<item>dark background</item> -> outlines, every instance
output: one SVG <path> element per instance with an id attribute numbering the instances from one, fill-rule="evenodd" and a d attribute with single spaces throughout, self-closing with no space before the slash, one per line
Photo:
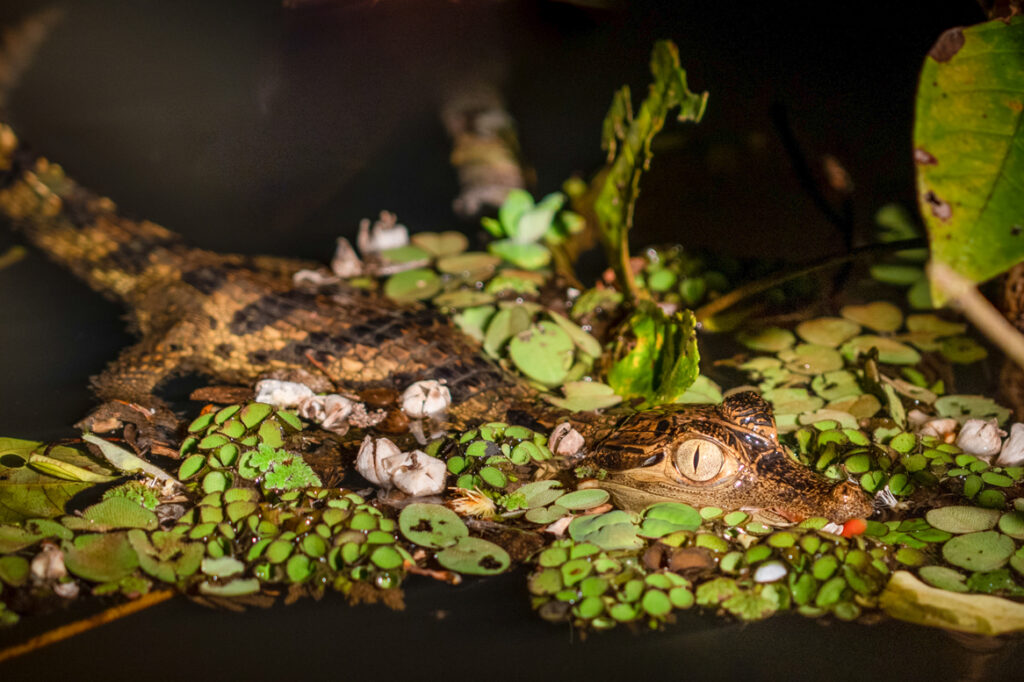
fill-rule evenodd
<path id="1" fill-rule="evenodd" d="M 413 230 L 463 228 L 449 208 L 457 188 L 438 111 L 447 91 L 472 78 L 500 81 L 542 194 L 556 189 L 571 172 L 588 172 L 600 165 L 599 128 L 614 88 L 629 82 L 638 98 L 647 83 L 647 59 L 655 38 L 675 39 L 692 88 L 712 91 L 706 118 L 697 128 L 672 127 L 664 134 L 641 200 L 634 244 L 667 240 L 742 255 L 776 255 L 798 261 L 842 249 L 843 239 L 800 186 L 770 114 L 782 110 L 813 168 L 826 153 L 840 160 L 854 181 L 854 222 L 859 240 L 870 238 L 874 210 L 892 200 L 914 207 L 910 140 L 916 75 L 924 55 L 942 30 L 984 18 L 973 2 L 791 3 L 633 2 L 614 12 L 550 2 L 403 0 L 344 2 L 337 9 L 285 12 L 275 0 L 75 2 L 10 100 L 10 118 L 21 135 L 86 186 L 111 196 L 126 212 L 159 222 L 212 249 L 330 258 L 336 235 L 352 235 L 360 219 L 391 209 Z M 67 677 L 145 680 L 309 676 L 562 678 L 827 679 L 1013 679 L 1017 641 L 982 654 L 943 633 L 899 624 L 826 626 L 791 615 L 748 626 L 688 613 L 663 633 L 614 632 L 580 641 L 570 630 L 545 624 L 530 613 L 522 574 L 451 587 L 410 579 L 405 613 L 376 607 L 347 608 L 338 597 L 241 615 L 209 611 L 179 599 L 3 666 L 4 680 Z M 122 329 L 120 312 L 36 253 L 0 273 L 0 435 L 44 439 L 66 437 L 93 403 L 86 381 L 132 339 Z M 93 611 L 99 603 L 88 599 L 71 612 L 31 618 L 0 636 L 0 647 Z M 0 10 L 1 26 L 47 3 L 4 0 Z M 0 246 L 17 239 L 0 229 Z"/>

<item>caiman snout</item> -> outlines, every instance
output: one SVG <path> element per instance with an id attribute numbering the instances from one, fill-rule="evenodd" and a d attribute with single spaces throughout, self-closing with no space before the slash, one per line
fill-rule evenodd
<path id="1" fill-rule="evenodd" d="M 853 518 L 867 518 L 874 512 L 873 501 L 863 490 L 859 484 L 851 481 L 845 481 L 836 485 L 832 492 L 832 502 L 829 506 L 833 509 L 835 518 L 830 518 L 833 522 L 841 523 Z"/>

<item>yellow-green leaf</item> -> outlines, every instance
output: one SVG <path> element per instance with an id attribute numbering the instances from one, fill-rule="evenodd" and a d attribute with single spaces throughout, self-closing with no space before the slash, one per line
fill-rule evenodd
<path id="1" fill-rule="evenodd" d="M 929 234 L 933 258 L 976 282 L 985 281 L 1024 259 L 1024 113 L 1024 16 L 1015 16 L 1007 20 L 996 20 L 970 27 L 950 29 L 941 36 L 924 62 L 917 94 L 914 141 L 919 206 Z"/>

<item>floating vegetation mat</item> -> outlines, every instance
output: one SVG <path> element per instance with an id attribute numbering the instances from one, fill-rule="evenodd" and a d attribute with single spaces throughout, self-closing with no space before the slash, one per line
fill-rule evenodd
<path id="1" fill-rule="evenodd" d="M 600 631 L 625 622 L 659 628 L 677 609 L 706 608 L 743 620 L 760 620 L 783 610 L 850 621 L 879 610 L 913 621 L 937 624 L 929 599 L 949 610 L 937 625 L 994 633 L 1024 627 L 1023 608 L 1011 600 L 1024 595 L 1024 497 L 1017 497 L 1024 468 L 995 466 L 939 438 L 894 428 L 869 431 L 824 418 L 789 434 L 793 456 L 831 479 L 856 479 L 867 492 L 889 491 L 895 509 L 915 509 L 922 494 L 944 504 L 894 520 L 854 519 L 841 526 L 818 517 L 779 527 L 757 513 L 665 502 L 635 514 L 609 507 L 609 493 L 599 488 L 578 488 L 542 432 L 496 423 L 433 441 L 426 450 L 445 461 L 450 488 L 445 503 L 373 501 L 348 489 L 322 487 L 316 473 L 288 443 L 302 435 L 303 424 L 293 413 L 251 402 L 208 411 L 188 425 L 176 478 L 143 473 L 124 479 L 134 456 L 106 442 L 102 448 L 113 468 L 82 449 L 6 439 L 0 445 L 5 504 L 0 532 L 1 619 L 9 625 L 42 594 L 70 598 L 82 591 L 136 597 L 164 584 L 200 599 L 238 599 L 253 604 L 283 588 L 294 596 L 335 589 L 355 599 L 401 605 L 401 585 L 411 572 L 457 582 L 460 576 L 505 573 L 517 560 L 531 566 L 526 588 L 540 617 Z M 995 595 L 1000 606 L 989 620 L 944 601 L 945 595 Z M 100 500 L 71 514 L 64 508 L 72 496 L 95 485 L 105 489 Z M 533 540 L 525 553 L 521 535 Z"/>

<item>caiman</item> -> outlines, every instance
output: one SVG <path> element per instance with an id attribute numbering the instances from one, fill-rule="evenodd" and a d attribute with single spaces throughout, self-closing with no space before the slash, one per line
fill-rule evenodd
<path id="1" fill-rule="evenodd" d="M 760 508 L 794 521 L 817 514 L 838 522 L 871 514 L 871 502 L 853 482 L 834 484 L 793 461 L 779 444 L 770 407 L 755 393 L 733 394 L 719 406 L 672 406 L 638 412 L 570 413 L 550 407 L 531 386 L 487 359 L 476 344 L 432 308 L 397 304 L 381 294 L 338 283 L 320 286 L 295 285 L 294 274 L 319 265 L 290 258 L 215 253 L 190 246 L 179 235 L 154 223 L 122 217 L 114 203 L 75 184 L 59 166 L 32 152 L 8 125 L 0 124 L 0 213 L 33 244 L 105 296 L 124 304 L 139 342 L 122 353 L 93 383 L 99 397 L 157 406 L 156 392 L 165 380 L 180 373 L 199 373 L 221 382 L 248 385 L 272 371 L 299 370 L 322 374 L 338 389 L 348 391 L 384 386 L 400 389 L 416 380 L 435 379 L 447 383 L 454 402 L 448 418 L 455 429 L 486 421 L 528 422 L 548 428 L 567 420 L 587 439 L 590 463 L 609 472 L 604 483 L 620 506 L 633 509 L 655 501 L 672 500 L 731 508 Z"/>

